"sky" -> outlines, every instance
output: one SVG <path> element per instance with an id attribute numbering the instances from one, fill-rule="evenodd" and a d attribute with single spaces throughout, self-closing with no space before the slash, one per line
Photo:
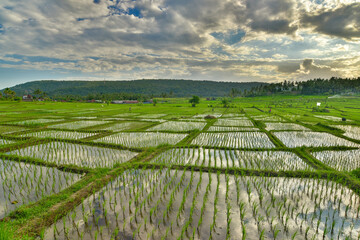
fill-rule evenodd
<path id="1" fill-rule="evenodd" d="M 300 81 L 315 78 L 346 77 L 351 78 L 360 76 L 360 0 L 122 0 L 0 0 L 0 89 L 29 81 L 46 79 L 77 80 L 123 80 L 160 78 L 165 79 L 186 79 L 245 82 L 249 81 L 276 82 L 287 80 L 292 81 Z"/>

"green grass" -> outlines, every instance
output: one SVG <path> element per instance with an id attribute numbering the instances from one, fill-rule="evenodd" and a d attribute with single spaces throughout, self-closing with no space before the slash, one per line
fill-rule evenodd
<path id="1" fill-rule="evenodd" d="M 11 230 L 8 229 L 12 228 L 8 225 L 4 224 L 0 222 L 0 240 L 10 240 L 14 239 L 14 236 Z"/>
<path id="2" fill-rule="evenodd" d="M 179 121 L 183 118 L 189 119 L 193 116 L 199 114 L 215 114 L 243 113 L 244 109 L 247 116 L 261 132 L 265 132 L 278 149 L 293 152 L 316 170 L 314 171 L 289 171 L 255 170 L 232 168 L 192 167 L 193 171 L 214 172 L 252 176 L 263 176 L 330 179 L 347 186 L 360 196 L 360 169 L 356 169 L 349 173 L 334 170 L 313 157 L 310 153 L 314 151 L 336 150 L 351 149 L 339 146 L 319 148 L 310 147 L 288 148 L 269 131 L 265 130 L 266 124 L 262 121 L 252 120 L 252 116 L 263 115 L 274 115 L 283 118 L 287 122 L 299 124 L 308 128 L 312 131 L 326 132 L 356 143 L 360 142 L 343 136 L 344 132 L 331 126 L 334 124 L 350 124 L 360 126 L 360 97 L 329 98 L 325 96 L 265 96 L 267 97 L 243 98 L 231 99 L 231 108 L 223 108 L 220 100 L 208 101 L 204 99 L 195 107 L 190 106 L 187 99 L 176 98 L 172 99 L 158 99 L 158 104 L 154 106 L 150 104 L 116 105 L 81 103 L 64 103 L 46 102 L 42 103 L 12 102 L 0 101 L 0 109 L 6 113 L 6 117 L 15 121 L 30 119 L 59 117 L 66 122 L 75 121 L 70 117 L 89 116 L 95 116 L 99 120 L 112 117 L 118 114 L 131 112 L 137 114 L 123 117 L 127 120 L 115 120 L 103 126 L 108 126 L 125 121 L 141 121 L 141 116 L 148 114 L 168 114 L 160 119 Z M 23 132 L 29 132 L 29 129 L 13 127 L 20 131 L 15 134 L 2 134 L 4 138 L 11 140 L 18 140 L 18 142 L 8 147 L 0 147 L 0 157 L 49 167 L 55 167 L 67 171 L 81 173 L 87 173 L 85 177 L 68 188 L 56 194 L 46 197 L 39 201 L 19 208 L 11 213 L 4 221 L 0 221 L 0 240 L 11 239 L 34 239 L 38 236 L 57 219 L 65 215 L 87 196 L 100 189 L 126 169 L 149 168 L 161 168 L 186 169 L 186 166 L 171 166 L 149 163 L 152 158 L 174 146 L 166 145 L 142 149 L 129 149 L 118 145 L 94 143 L 89 141 L 105 135 L 111 135 L 112 131 L 100 131 L 98 126 L 85 129 L 86 132 L 98 132 L 100 135 L 81 140 L 61 140 L 68 142 L 121 149 L 127 149 L 139 152 L 138 156 L 126 163 L 118 164 L 112 169 L 90 169 L 73 166 L 60 166 L 48 163 L 45 160 L 5 155 L 7 151 L 47 141 L 51 141 L 55 139 L 16 138 Z M 193 139 L 205 131 L 215 123 L 216 119 L 206 120 L 206 127 L 202 130 L 189 131 L 187 136 L 174 147 L 189 147 Z M 347 122 L 337 122 L 316 117 L 315 115 L 345 117 Z M 322 102 L 322 107 L 328 109 L 328 113 L 311 112 L 317 102 Z M 127 129 L 126 132 L 141 132 L 160 123 L 150 122 L 147 127 L 132 129 Z M 28 126 L 31 132 L 47 129 L 47 124 Z M 0 122 L 0 128 L 6 130 L 6 122 Z M 21 114 L 13 113 L 8 109 L 13 109 Z M 267 113 L 270 106 L 272 110 L 271 114 Z M 55 209 L 54 206 L 63 206 Z M 254 152 L 258 149 L 250 149 Z"/>

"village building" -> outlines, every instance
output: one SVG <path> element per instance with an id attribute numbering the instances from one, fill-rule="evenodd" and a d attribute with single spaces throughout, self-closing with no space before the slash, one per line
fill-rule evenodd
<path id="1" fill-rule="evenodd" d="M 27 94 L 28 95 L 23 95 L 22 100 L 22 101 L 27 102 L 32 102 L 33 101 L 33 97 L 31 95 Z"/>

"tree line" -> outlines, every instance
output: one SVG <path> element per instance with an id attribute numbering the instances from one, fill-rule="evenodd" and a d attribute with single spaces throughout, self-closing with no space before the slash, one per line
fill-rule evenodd
<path id="1" fill-rule="evenodd" d="M 285 81 L 280 83 L 276 83 L 266 84 L 254 87 L 249 90 L 239 91 L 232 89 L 228 95 L 235 96 L 252 97 L 259 96 L 263 96 L 275 94 L 287 94 L 314 95 L 326 95 L 337 94 L 356 93 L 360 93 L 360 77 L 356 78 L 339 78 L 333 77 L 329 79 L 324 79 L 320 78 L 303 81 Z"/>
<path id="2" fill-rule="evenodd" d="M 155 98 L 181 97 L 192 96 L 194 95 L 204 97 L 222 97 L 226 96 L 235 97 L 248 97 L 263 96 L 275 94 L 312 95 L 355 93 L 360 93 L 360 77 L 356 78 L 332 78 L 328 79 L 317 78 L 305 81 L 286 81 L 278 83 L 257 83 L 253 82 L 245 83 L 234 83 L 202 81 L 180 80 L 145 80 L 112 82 L 113 86 L 108 83 L 110 82 L 101 83 L 107 86 L 99 86 L 100 82 L 72 81 L 39 81 L 31 82 L 19 85 L 12 88 L 7 88 L 0 92 L 0 99 L 4 99 L 8 100 L 12 99 L 19 100 L 23 94 L 30 94 L 36 99 L 50 99 L 62 101 L 85 101 L 94 99 L 103 101 L 122 100 L 133 100 L 144 101 Z M 61 84 L 66 84 L 65 88 L 60 88 Z M 125 87 L 125 83 L 130 84 Z"/>

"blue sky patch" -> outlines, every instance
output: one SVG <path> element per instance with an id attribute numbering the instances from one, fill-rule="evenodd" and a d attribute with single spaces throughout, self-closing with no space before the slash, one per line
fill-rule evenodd
<path id="1" fill-rule="evenodd" d="M 225 43 L 229 45 L 232 45 L 237 43 L 241 41 L 241 40 L 246 34 L 242 29 L 238 29 L 236 30 L 231 30 L 227 32 L 214 32 L 209 35 L 211 35 L 220 41 Z"/>
<path id="2" fill-rule="evenodd" d="M 324 0 L 315 0 L 315 3 L 318 4 L 323 4 Z"/>
<path id="3" fill-rule="evenodd" d="M 116 4 L 115 5 L 109 6 L 108 7 L 109 11 L 110 9 L 110 15 L 121 15 L 125 14 L 128 15 L 132 15 L 139 18 L 143 18 L 142 14 L 140 9 L 135 7 L 133 8 L 129 8 L 126 10 L 120 7 Z"/>
<path id="4" fill-rule="evenodd" d="M 27 56 L 16 54 L 8 54 L 4 56 L 6 57 L 18 59 L 23 61 L 38 62 L 51 62 L 55 63 L 64 62 L 78 62 L 75 60 L 67 60 L 55 58 L 46 57 L 42 56 Z"/>
<path id="5" fill-rule="evenodd" d="M 136 8 L 129 8 L 127 12 L 129 15 L 134 15 L 135 17 L 142 18 L 142 15 L 140 9 Z"/>

